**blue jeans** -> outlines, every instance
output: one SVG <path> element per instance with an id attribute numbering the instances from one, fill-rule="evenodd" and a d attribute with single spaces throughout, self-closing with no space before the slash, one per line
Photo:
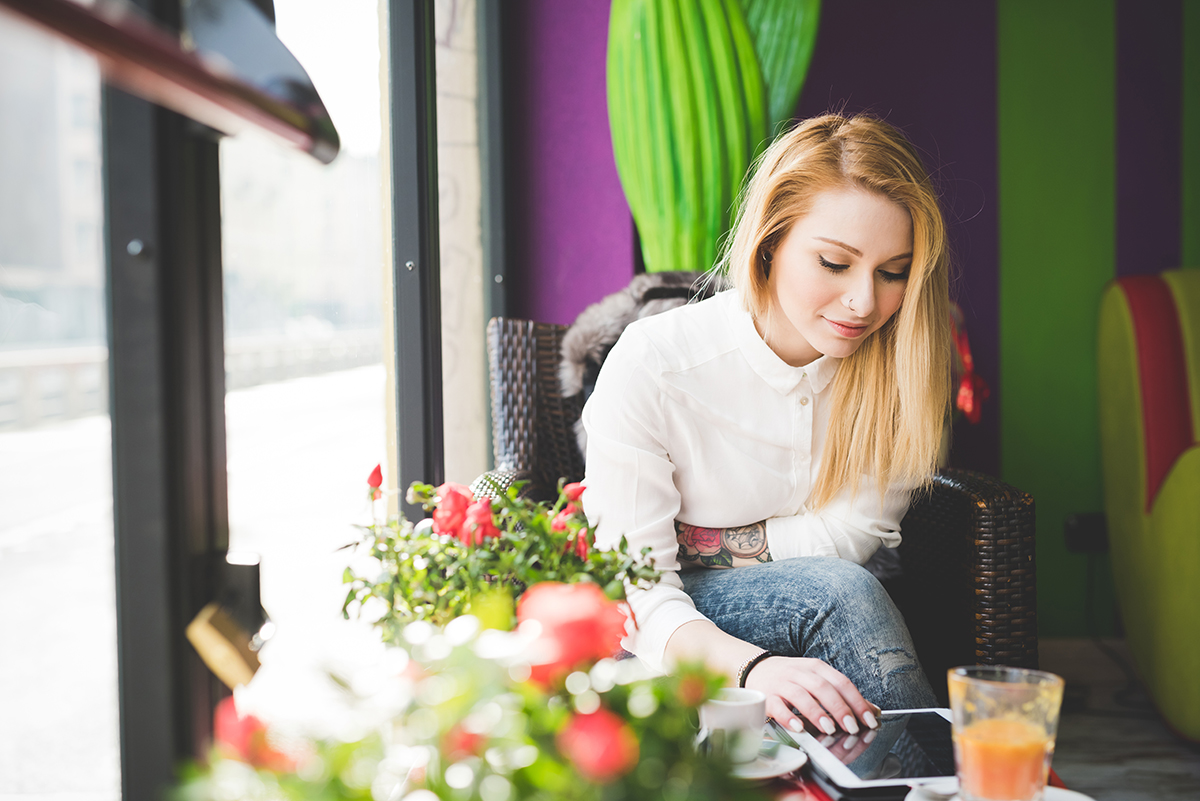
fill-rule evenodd
<path id="1" fill-rule="evenodd" d="M 904 619 L 878 581 L 863 567 L 845 560 L 828 557 L 803 557 L 747 567 L 728 569 L 698 569 L 680 572 L 684 587 L 700 611 L 726 633 L 781 655 L 821 659 L 848 677 L 866 699 L 886 710 L 937 706 L 933 692 L 919 664 Z"/>

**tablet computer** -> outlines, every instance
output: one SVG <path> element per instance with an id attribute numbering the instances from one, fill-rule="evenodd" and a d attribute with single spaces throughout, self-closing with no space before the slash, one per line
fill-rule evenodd
<path id="1" fill-rule="evenodd" d="M 813 770 L 848 797 L 885 797 L 888 789 L 897 790 L 956 776 L 949 708 L 883 711 L 873 737 L 868 737 L 866 727 L 856 736 L 841 732 L 831 736 L 809 729 L 793 736 L 797 745 L 809 755 Z"/>

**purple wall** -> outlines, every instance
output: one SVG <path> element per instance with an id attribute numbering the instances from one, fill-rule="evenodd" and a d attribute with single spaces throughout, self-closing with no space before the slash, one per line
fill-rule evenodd
<path id="1" fill-rule="evenodd" d="M 994 1 L 964 3 L 959 0 L 926 0 L 920 3 L 883 3 L 872 0 L 840 0 L 824 3 L 814 56 L 797 109 L 801 118 L 831 110 L 870 111 L 903 130 L 918 147 L 942 194 L 952 239 L 957 277 L 951 291 L 964 310 L 977 370 L 992 389 L 992 397 L 983 404 L 983 420 L 976 426 L 963 421 L 956 426 L 952 460 L 954 465 L 999 474 L 999 428 L 998 207 L 996 85 L 996 14 Z"/>
<path id="2" fill-rule="evenodd" d="M 1182 0 L 1119 0 L 1116 4 L 1117 195 L 1116 270 L 1119 276 L 1157 273 L 1180 266 L 1182 257 L 1182 85 L 1183 15 Z"/>
<path id="3" fill-rule="evenodd" d="M 609 0 L 506 0 L 504 7 L 504 36 L 506 171 L 511 316 L 568 325 L 586 306 L 627 285 L 633 275 L 633 222 L 615 169 L 606 105 L 605 71 Z"/>
<path id="4" fill-rule="evenodd" d="M 884 3 L 868 0 L 824 2 L 813 62 L 799 105 L 800 116 L 811 116 L 831 108 L 870 109 L 906 131 L 922 151 L 941 188 L 949 215 L 960 276 L 955 293 L 966 315 L 977 368 L 994 391 L 978 427 L 961 422 L 955 432 L 954 463 L 998 474 L 998 279 L 995 3 L 930 0 L 920 3 Z M 614 169 L 606 110 L 604 70 L 609 0 L 511 0 L 505 3 L 505 23 L 510 259 L 513 315 L 568 324 L 588 304 L 627 284 L 633 273 L 633 225 Z"/>

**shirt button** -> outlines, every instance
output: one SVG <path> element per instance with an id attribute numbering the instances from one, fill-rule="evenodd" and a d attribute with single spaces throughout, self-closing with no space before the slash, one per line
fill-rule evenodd
<path id="1" fill-rule="evenodd" d="M 809 401 L 807 397 L 801 397 L 799 402 L 801 406 L 805 406 L 807 405 Z"/>

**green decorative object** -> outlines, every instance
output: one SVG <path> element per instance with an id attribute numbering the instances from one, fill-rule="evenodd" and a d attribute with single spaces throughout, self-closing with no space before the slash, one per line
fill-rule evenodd
<path id="1" fill-rule="evenodd" d="M 790 116 L 810 60 L 819 12 L 819 0 L 613 0 L 610 21 L 607 68 L 608 103 L 616 166 L 640 235 L 646 271 L 707 270 L 716 261 L 720 239 L 728 232 L 731 209 L 748 167 L 767 142 L 773 124 Z"/>
<path id="2" fill-rule="evenodd" d="M 821 2 L 817 0 L 742 0 L 762 74 L 767 88 L 770 134 L 778 134 L 777 126 L 793 116 L 812 56 L 818 27 Z"/>

